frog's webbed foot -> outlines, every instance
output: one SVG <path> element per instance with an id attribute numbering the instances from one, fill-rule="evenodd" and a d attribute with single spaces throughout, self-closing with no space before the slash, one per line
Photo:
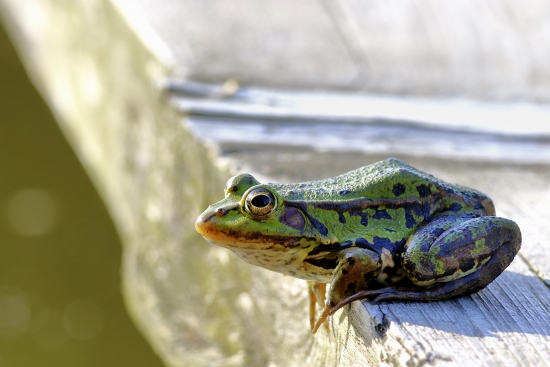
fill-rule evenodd
<path id="1" fill-rule="evenodd" d="M 458 295 L 461 287 L 457 288 L 458 282 L 466 284 L 469 288 L 469 283 L 474 274 L 471 274 L 471 277 L 467 277 L 455 282 L 443 283 L 437 284 L 431 287 L 425 288 L 417 287 L 417 289 L 412 289 L 409 287 L 405 289 L 401 289 L 396 287 L 388 287 L 377 289 L 369 289 L 361 291 L 343 300 L 329 310 L 328 316 L 332 316 L 336 311 L 344 306 L 357 300 L 368 299 L 371 304 L 377 304 L 384 301 L 400 300 L 423 301 L 439 300 L 449 298 Z"/>
<path id="2" fill-rule="evenodd" d="M 373 297 L 378 296 L 373 303 L 375 303 L 377 298 L 389 292 L 395 291 L 395 289 L 390 287 L 385 288 L 364 290 L 357 293 L 344 299 L 334 306 L 327 304 L 323 309 L 320 316 L 312 330 L 314 334 L 320 326 L 329 316 L 333 316 L 336 311 L 348 304 L 354 301 Z"/>
<path id="3" fill-rule="evenodd" d="M 369 289 L 361 291 L 353 295 L 348 297 L 341 301 L 335 306 L 330 309 L 327 316 L 331 316 L 338 310 L 348 304 L 353 302 L 353 301 L 375 297 L 370 303 L 377 303 L 380 297 L 386 294 L 390 294 L 396 291 L 396 289 L 391 287 L 385 287 L 387 288 L 373 289 Z"/>
<path id="4" fill-rule="evenodd" d="M 422 288 L 418 287 L 417 290 L 409 288 L 403 289 L 395 287 L 388 287 L 377 289 L 361 291 L 343 300 L 334 307 L 329 314 L 329 316 L 347 304 L 357 300 L 368 299 L 371 304 L 376 304 L 383 301 L 400 300 L 410 300 L 414 301 L 427 300 L 434 300 L 452 297 L 453 288 L 455 288 L 454 282 L 449 283 L 443 283 L 427 288 Z"/>

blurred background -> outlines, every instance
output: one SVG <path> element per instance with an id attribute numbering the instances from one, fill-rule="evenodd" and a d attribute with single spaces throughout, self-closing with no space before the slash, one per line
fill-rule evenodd
<path id="1" fill-rule="evenodd" d="M 131 322 L 124 307 L 120 290 L 120 268 L 121 248 L 119 240 L 106 210 L 75 155 L 62 134 L 50 111 L 30 82 L 3 28 L 0 32 L 0 168 L 2 172 L 0 184 L 0 367 L 62 366 L 161 366 L 160 361 Z"/>
<path id="2" fill-rule="evenodd" d="M 0 15 L 22 55 L 34 82 L 54 112 L 73 149 L 67 143 L 48 109 L 31 84 L 3 32 L 0 41 L 1 138 L 0 223 L 2 250 L 0 270 L 0 366 L 161 366 L 160 361 L 129 320 L 128 313 L 169 366 L 301 366 L 309 359 L 318 364 L 368 365 L 350 353 L 347 342 L 371 346 L 349 335 L 344 323 L 337 343 L 325 332 L 312 337 L 305 318 L 307 293 L 304 282 L 248 266 L 225 250 L 206 243 L 194 230 L 195 219 L 206 206 L 219 199 L 229 175 L 248 171 L 260 179 L 300 181 L 334 175 L 393 155 L 437 176 L 491 192 L 500 213 L 517 221 L 526 234 L 535 234 L 522 247 L 523 260 L 538 274 L 550 274 L 546 236 L 550 150 L 550 73 L 548 68 L 550 31 L 550 6 L 543 1 L 520 4 L 509 0 L 465 1 L 372 1 L 170 0 L 0 0 Z M 416 346 L 419 339 L 441 354 L 483 359 L 488 355 L 470 353 L 471 346 L 483 344 L 482 339 L 463 339 L 459 327 L 478 323 L 476 319 L 462 320 L 462 310 L 445 305 L 441 310 L 459 320 L 454 331 L 434 337 L 417 324 L 406 339 Z M 531 354 L 506 333 L 518 361 Z M 108 213 L 77 159 L 82 161 L 108 206 Z M 449 351 L 436 350 L 431 341 L 447 340 Z M 399 340 L 396 353 L 416 354 Z M 545 343 L 546 331 L 530 342 L 537 347 Z M 127 310 L 121 298 L 121 265 Z M 378 347 L 385 350 L 392 346 L 385 337 Z M 493 357 L 506 358 L 499 350 L 489 348 Z M 384 354 L 368 347 L 376 361 Z M 119 238 L 111 223 L 109 213 L 118 227 Z"/>

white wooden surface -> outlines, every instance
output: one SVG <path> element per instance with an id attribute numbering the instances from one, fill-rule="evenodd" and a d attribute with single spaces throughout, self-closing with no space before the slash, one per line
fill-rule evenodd
<path id="1" fill-rule="evenodd" d="M 193 0 L 160 2 L 156 0 L 116 0 L 126 13 L 143 12 L 146 20 L 172 52 L 178 64 L 180 76 L 187 79 L 217 83 L 233 78 L 245 85 L 302 89 L 335 89 L 387 94 L 431 96 L 467 96 L 480 99 L 525 99 L 549 102 L 550 92 L 550 72 L 547 66 L 550 50 L 543 46 L 550 42 L 550 3 L 544 0 L 517 1 L 511 0 L 417 0 L 404 2 L 399 0 L 303 0 L 299 2 L 288 0 L 234 0 L 230 2 L 222 0 Z"/>
<path id="2" fill-rule="evenodd" d="M 249 266 L 228 252 L 204 242 L 195 232 L 192 223 L 205 206 L 221 198 L 224 181 L 236 171 L 249 171 L 260 178 L 287 182 L 328 177 L 385 158 L 391 151 L 333 149 L 327 144 L 288 145 L 284 141 L 261 144 L 265 139 L 272 138 L 275 125 L 266 125 L 254 141 L 224 140 L 197 134 L 197 116 L 180 113 L 181 104 L 168 103 L 168 96 L 159 86 L 174 73 L 168 60 L 177 64 L 182 51 L 157 41 L 186 24 L 180 6 L 198 7 L 199 2 L 155 2 L 158 12 L 150 4 L 93 0 L 69 3 L 59 0 L 25 0 L 1 0 L 2 16 L 14 37 L 35 82 L 60 119 L 60 124 L 108 205 L 124 244 L 123 285 L 130 313 L 167 365 L 174 366 L 421 366 L 427 363 L 444 366 L 549 366 L 550 307 L 549 210 L 547 138 L 526 137 L 532 157 L 501 160 L 489 156 L 485 145 L 462 140 L 461 149 L 469 153 L 467 160 L 456 157 L 437 158 L 438 147 L 456 143 L 454 134 L 427 139 L 425 129 L 415 146 L 411 133 L 389 134 L 384 138 L 393 149 L 408 143 L 408 149 L 395 156 L 447 180 L 477 187 L 494 197 L 498 213 L 519 222 L 525 239 L 520 255 L 502 276 L 480 293 L 450 301 L 427 303 L 386 303 L 376 307 L 357 302 L 331 318 L 332 334 L 321 332 L 314 336 L 308 331 L 306 285 L 301 281 Z M 528 78 L 524 75 L 545 75 L 539 64 L 545 48 L 535 47 L 531 59 L 508 57 L 494 70 L 529 70 L 528 74 L 517 72 L 506 73 L 507 78 L 497 78 L 489 69 L 495 65 L 486 61 L 475 77 L 462 79 L 461 63 L 483 55 L 499 58 L 503 49 L 481 19 L 471 19 L 476 34 L 484 34 L 479 50 L 468 56 L 464 45 L 433 68 L 434 74 L 426 81 L 430 93 L 449 90 L 471 96 L 480 93 L 492 99 L 496 92 L 534 98 L 547 95 L 543 78 Z M 416 17 L 425 17 L 424 26 L 469 14 L 468 3 L 460 6 L 459 12 L 449 12 L 450 2 L 443 7 L 426 0 L 412 13 L 396 12 L 380 3 L 369 10 L 388 25 L 401 24 L 406 31 Z M 269 69 L 283 82 L 291 80 L 304 68 L 287 63 L 266 63 L 267 69 L 250 67 L 249 79 L 260 84 Z M 382 90 L 402 91 L 419 83 L 425 76 L 407 67 Z M 407 58 L 389 54 L 369 64 L 381 84 L 390 69 Z M 450 33 L 426 49 L 415 62 L 436 60 L 442 42 L 460 36 Z M 194 62 L 177 65 L 180 75 L 204 75 L 200 56 Z M 346 137 L 320 131 L 308 140 L 329 141 L 333 135 L 346 145 Z M 482 14 L 492 14 L 493 7 L 502 10 L 504 2 L 488 1 L 480 5 Z M 529 19 L 535 30 L 545 26 L 538 21 L 546 5 L 542 3 Z M 514 19 L 526 17 L 535 2 L 509 14 Z M 342 2 L 339 15 L 363 7 L 358 3 Z M 387 45 L 403 46 L 405 31 L 396 39 L 389 30 Z M 216 82 L 230 74 L 222 63 L 212 74 Z M 313 84 L 315 73 L 296 79 L 294 86 Z M 345 79 L 336 78 L 320 86 L 343 86 Z M 214 41 L 228 23 L 210 31 Z M 228 66 L 248 65 L 237 58 L 228 61 Z M 504 138 L 511 152 L 519 140 Z M 470 94 L 473 80 L 481 81 L 481 88 Z M 180 47 L 199 47 L 198 37 Z M 236 136 L 247 137 L 252 125 L 248 125 Z M 381 139 L 365 137 L 365 145 L 375 144 Z M 258 19 L 243 20 L 241 26 L 248 27 Z M 279 11 L 276 24 L 287 24 Z M 529 40 L 544 39 L 547 33 L 542 32 Z M 261 9 L 264 23 L 273 19 Z M 214 49 L 224 58 L 237 56 Z M 218 9 L 202 8 L 202 12 L 218 13 Z M 238 10 L 251 3 L 235 2 Z M 377 49 L 376 55 L 385 54 L 380 43 Z M 494 19 L 505 19 L 501 10 Z M 433 146 L 419 154 L 419 147 Z M 359 27 L 356 19 L 347 26 Z M 201 24 L 195 35 L 206 30 Z M 514 34 L 514 45 L 522 38 Z M 372 29 L 388 29 L 374 24 Z M 497 51 L 487 53 L 492 44 Z M 198 25 L 203 13 L 194 19 Z M 175 18 L 162 18 L 169 12 Z M 308 139 L 295 133 L 295 139 Z"/>

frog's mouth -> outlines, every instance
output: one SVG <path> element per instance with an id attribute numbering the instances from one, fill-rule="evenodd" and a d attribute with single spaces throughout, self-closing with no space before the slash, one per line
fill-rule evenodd
<path id="1" fill-rule="evenodd" d="M 224 231 L 216 229 L 215 226 L 197 222 L 195 225 L 197 232 L 210 242 L 214 244 L 234 250 L 237 248 L 242 249 L 255 249 L 272 250 L 277 247 L 287 248 L 294 248 L 299 247 L 301 238 L 294 238 L 283 236 L 267 236 L 261 233 L 252 233 L 245 235 L 230 230 Z"/>
<path id="2" fill-rule="evenodd" d="M 221 229 L 216 220 L 217 215 L 205 212 L 198 217 L 195 223 L 195 230 L 210 242 L 216 245 L 236 251 L 241 249 L 260 250 L 281 250 L 300 247 L 302 238 L 297 237 L 274 235 L 270 235 L 258 232 L 242 233 L 231 229 L 230 227 Z"/>

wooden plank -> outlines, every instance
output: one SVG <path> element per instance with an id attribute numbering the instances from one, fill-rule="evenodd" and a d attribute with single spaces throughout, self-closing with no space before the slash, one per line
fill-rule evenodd
<path id="1" fill-rule="evenodd" d="M 550 360 L 550 316 L 547 311 L 550 306 L 550 290 L 538 280 L 519 257 L 498 279 L 481 292 L 453 300 L 427 303 L 388 303 L 377 306 L 367 306 L 367 310 L 377 307 L 390 324 L 387 338 L 403 345 L 386 346 L 387 359 L 407 359 L 417 366 L 427 361 L 434 362 L 442 366 L 536 366 L 547 365 Z"/>
<path id="2" fill-rule="evenodd" d="M 284 145 L 323 150 L 344 151 L 377 154 L 383 152 L 389 155 L 399 154 L 417 156 L 432 156 L 467 159 L 481 159 L 495 161 L 505 160 L 515 163 L 550 163 L 550 136 L 538 135 L 524 135 L 496 134 L 485 131 L 449 129 L 442 126 L 435 127 L 408 121 L 396 121 L 380 119 L 364 120 L 360 123 L 345 121 L 296 119 L 287 116 L 255 119 L 245 113 L 223 117 L 213 116 L 191 115 L 188 124 L 201 139 L 218 143 L 236 145 L 240 144 L 251 145 L 261 142 L 265 145 Z"/>
<path id="3" fill-rule="evenodd" d="M 365 123 L 380 120 L 433 129 L 445 129 L 459 133 L 466 132 L 488 132 L 500 135 L 512 134 L 516 137 L 536 135 L 538 138 L 550 136 L 550 111 L 543 105 L 526 101 L 500 102 L 491 102 L 460 98 L 423 98 L 411 96 L 384 96 L 365 94 L 353 94 L 330 92 L 310 92 L 274 91 L 240 86 L 235 80 L 229 80 L 222 84 L 207 84 L 174 79 L 170 79 L 164 82 L 164 88 L 174 96 L 173 100 L 184 112 L 197 116 L 226 117 L 249 120 L 271 120 L 344 122 Z"/>
<path id="4" fill-rule="evenodd" d="M 319 146 L 292 146 L 283 143 L 202 141 L 174 105 L 168 104 L 157 85 L 171 76 L 164 59 L 153 53 L 109 1 L 67 2 L 27 0 L 23 8 L 14 0 L 2 0 L 3 12 L 36 83 L 60 118 L 60 124 L 87 168 L 110 209 L 124 243 L 123 282 L 129 308 L 137 324 L 168 366 L 206 365 L 211 366 L 310 366 L 445 365 L 548 365 L 548 288 L 545 283 L 548 272 L 548 164 L 513 164 L 475 159 L 466 161 L 405 154 L 418 148 L 412 144 L 397 157 L 447 180 L 478 187 L 495 198 L 498 211 L 519 222 L 525 236 L 521 255 L 508 271 L 481 293 L 445 302 L 421 303 L 387 303 L 376 307 L 357 302 L 331 319 L 332 333 L 309 334 L 305 282 L 247 265 L 229 252 L 204 242 L 192 227 L 196 216 L 209 204 L 220 198 L 226 178 L 245 169 L 263 180 L 294 181 L 328 177 L 384 158 L 387 152 L 327 149 L 324 143 Z M 33 22 L 25 8 L 41 15 L 41 22 Z M 446 144 L 444 135 L 421 143 Z M 395 146 L 406 141 L 404 135 L 394 139 Z M 364 144 L 375 144 L 376 139 L 365 139 Z M 100 48 L 96 40 L 108 42 Z M 319 142 L 329 141 L 325 135 Z"/>

